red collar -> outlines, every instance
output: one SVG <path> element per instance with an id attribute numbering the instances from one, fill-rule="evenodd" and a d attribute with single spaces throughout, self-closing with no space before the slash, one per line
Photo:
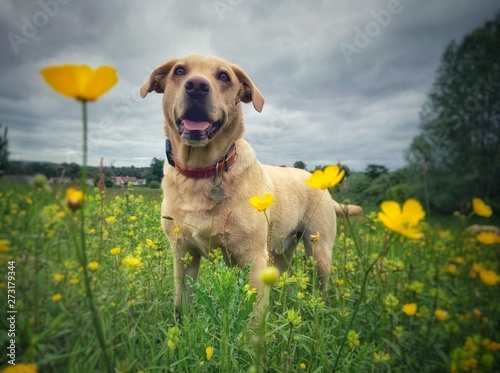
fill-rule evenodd
<path id="1" fill-rule="evenodd" d="M 224 158 L 215 164 L 209 167 L 204 168 L 192 169 L 188 169 L 184 168 L 181 164 L 174 159 L 173 166 L 183 175 L 190 178 L 206 178 L 211 177 L 215 175 L 220 175 L 224 172 L 229 171 L 233 167 L 235 162 L 237 158 L 237 154 L 235 145 L 233 144 Z"/>

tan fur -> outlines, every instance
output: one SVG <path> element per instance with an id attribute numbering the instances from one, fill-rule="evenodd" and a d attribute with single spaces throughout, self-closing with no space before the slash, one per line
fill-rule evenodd
<path id="1" fill-rule="evenodd" d="M 162 219 L 162 227 L 170 242 L 173 250 L 176 293 L 175 304 L 180 307 L 186 274 L 196 280 L 202 255 L 206 257 L 211 249 L 221 247 L 227 263 L 242 267 L 253 261 L 249 278 L 252 287 L 262 290 L 259 274 L 269 263 L 271 254 L 275 264 L 282 271 L 286 269 L 295 249 L 298 234 L 302 237 L 308 255 L 313 255 L 317 262 L 320 280 L 325 287 L 330 274 L 332 249 L 336 233 L 336 211 L 340 215 L 345 211 L 355 213 L 360 211 L 359 207 L 353 206 L 345 207 L 333 201 L 328 192 L 308 187 L 305 182 L 311 175 L 303 170 L 262 165 L 256 158 L 253 149 L 242 137 L 244 126 L 240 102 L 252 102 L 256 110 L 261 112 L 265 99 L 247 75 L 238 67 L 219 58 L 193 55 L 171 60 L 153 71 L 150 78 L 141 89 L 141 97 L 152 91 L 163 93 L 164 133 L 171 140 L 174 157 L 184 167 L 190 169 L 209 167 L 222 159 L 235 142 L 238 157 L 233 168 L 222 175 L 222 186 L 226 194 L 221 202 L 215 203 L 209 198 L 209 191 L 215 182 L 213 178 L 199 179 L 189 178 L 181 174 L 173 167 L 165 162 L 162 185 L 164 196 L 161 209 L 163 217 L 170 217 L 175 220 Z M 176 122 L 185 110 L 188 101 L 185 90 L 186 80 L 192 77 L 204 78 L 210 84 L 210 91 L 205 100 L 205 108 L 212 122 L 221 119 L 223 124 L 218 133 L 208 143 L 187 145 L 181 140 Z M 266 193 L 272 193 L 275 200 L 266 213 L 272 225 L 273 249 L 268 251 L 269 226 L 265 214 L 254 209 L 248 202 L 252 196 L 262 196 Z M 221 82 L 217 76 L 222 71 L 230 76 L 231 82 Z M 185 69 L 185 75 L 179 76 L 173 74 L 179 66 Z M 319 232 L 319 240 L 311 244 L 309 237 Z M 189 264 L 182 260 L 188 253 L 193 258 Z M 175 226 L 180 226 L 180 233 L 174 233 Z"/>
<path id="2" fill-rule="evenodd" d="M 465 229 L 465 233 L 469 234 L 470 235 L 476 235 L 482 232 L 489 232 L 493 233 L 500 234 L 500 228 L 495 226 L 487 225 L 483 225 L 473 224 Z"/>

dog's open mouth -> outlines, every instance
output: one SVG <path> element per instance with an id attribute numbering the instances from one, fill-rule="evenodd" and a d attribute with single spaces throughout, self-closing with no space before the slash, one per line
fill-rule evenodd
<path id="1" fill-rule="evenodd" d="M 184 143 L 191 146 L 204 146 L 215 136 L 222 125 L 222 120 L 217 120 L 212 122 L 209 117 L 201 108 L 194 107 L 187 110 L 183 118 L 177 120 L 178 131 Z"/>

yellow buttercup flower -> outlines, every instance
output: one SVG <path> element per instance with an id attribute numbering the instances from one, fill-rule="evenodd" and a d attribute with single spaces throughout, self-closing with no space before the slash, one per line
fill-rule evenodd
<path id="1" fill-rule="evenodd" d="M 271 205 L 274 200 L 274 198 L 272 194 L 264 194 L 263 198 L 255 196 L 250 199 L 249 202 L 252 206 L 253 207 L 259 211 L 265 211 Z"/>
<path id="2" fill-rule="evenodd" d="M 82 205 L 83 197 L 83 192 L 74 188 L 68 188 L 66 192 L 66 203 L 69 208 L 74 211 L 78 210 Z"/>
<path id="3" fill-rule="evenodd" d="M 434 312 L 435 317 L 439 320 L 442 321 L 447 321 L 450 317 L 450 315 L 448 311 L 441 309 L 436 309 Z"/>
<path id="4" fill-rule="evenodd" d="M 482 269 L 482 265 L 478 263 L 474 262 L 472 266 L 472 270 L 471 271 L 472 273 L 476 273 L 477 274 Z"/>
<path id="5" fill-rule="evenodd" d="M 480 268 L 479 271 L 479 276 L 482 282 L 486 285 L 492 286 L 498 284 L 496 283 L 500 281 L 500 277 L 495 271 L 482 268 Z"/>
<path id="6" fill-rule="evenodd" d="M 416 303 L 411 303 L 403 305 L 402 310 L 406 315 L 411 316 L 415 315 L 417 311 L 417 307 L 418 308 Z"/>
<path id="7" fill-rule="evenodd" d="M 64 275 L 59 273 L 57 273 L 53 275 L 53 277 L 56 282 L 60 282 L 64 279 Z"/>
<path id="8" fill-rule="evenodd" d="M 479 242 L 486 245 L 492 245 L 490 244 L 500 243 L 500 235 L 494 232 L 481 232 L 477 234 L 476 239 Z"/>
<path id="9" fill-rule="evenodd" d="M 473 313 L 475 318 L 478 319 L 480 319 L 482 315 L 482 314 L 481 310 L 480 310 L 476 308 L 477 309 L 473 309 Z"/>
<path id="10" fill-rule="evenodd" d="M 55 294 L 51 297 L 51 299 L 53 302 L 58 302 L 62 299 L 62 295 L 59 293 Z"/>
<path id="11" fill-rule="evenodd" d="M 341 170 L 338 166 L 327 166 L 324 170 L 316 170 L 306 182 L 310 186 L 315 188 L 324 189 L 331 188 L 341 182 L 345 174 L 345 170 L 343 169 Z"/>
<path id="12" fill-rule="evenodd" d="M 38 371 L 37 367 L 35 364 L 29 363 L 17 363 L 16 361 L 16 365 L 8 366 L 1 371 L 1 373 L 37 373 Z"/>
<path id="13" fill-rule="evenodd" d="M 212 358 L 214 351 L 214 347 L 210 346 L 206 347 L 206 359 L 209 360 Z"/>
<path id="14" fill-rule="evenodd" d="M 115 221 L 116 221 L 116 216 L 110 216 L 104 219 L 107 221 L 105 222 L 112 223 Z"/>
<path id="15" fill-rule="evenodd" d="M 384 201 L 381 205 L 382 212 L 378 212 L 378 218 L 386 227 L 412 239 L 418 239 L 424 236 L 423 235 L 418 226 L 419 222 L 425 217 L 425 212 L 419 202 L 414 199 L 408 199 L 403 205 L 402 210 L 398 203 L 394 201 Z"/>
<path id="16" fill-rule="evenodd" d="M 485 204 L 485 203 L 482 199 L 478 198 L 474 198 L 472 201 L 473 212 L 479 216 L 487 218 L 491 216 L 493 212 L 491 207 L 490 206 Z"/>
<path id="17" fill-rule="evenodd" d="M 142 266 L 142 257 L 135 257 L 131 255 L 129 255 L 124 259 L 122 260 L 122 264 L 132 267 L 138 266 Z"/>
<path id="18" fill-rule="evenodd" d="M 10 241 L 6 239 L 0 239 L 0 253 L 5 252 L 7 252 L 9 249 Z"/>
<path id="19" fill-rule="evenodd" d="M 320 234 L 318 230 L 316 233 L 317 234 L 311 235 L 310 234 L 310 238 L 311 242 L 315 242 L 319 241 L 320 237 Z"/>
<path id="20" fill-rule="evenodd" d="M 112 248 L 109 252 L 110 254 L 115 256 L 119 254 L 121 252 L 121 248 L 119 247 L 114 247 L 116 248 Z"/>
<path id="21" fill-rule="evenodd" d="M 500 350 L 500 343 L 495 341 L 487 341 L 489 342 L 485 345 L 484 341 L 483 340 L 483 345 L 490 351 L 495 352 Z"/>
<path id="22" fill-rule="evenodd" d="M 91 261 L 88 265 L 88 269 L 91 271 L 97 271 L 99 267 L 99 263 L 95 261 Z"/>
<path id="23" fill-rule="evenodd" d="M 40 72 L 46 83 L 57 92 L 65 96 L 82 101 L 93 101 L 97 99 L 109 90 L 117 83 L 118 79 L 115 68 L 108 66 L 103 66 L 93 69 L 87 65 L 64 65 L 60 66 L 50 66 L 43 69 Z"/>

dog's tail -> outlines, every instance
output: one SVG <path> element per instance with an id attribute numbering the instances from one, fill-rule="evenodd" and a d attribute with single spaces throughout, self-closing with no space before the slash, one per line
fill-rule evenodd
<path id="1" fill-rule="evenodd" d="M 361 215 L 363 211 L 361 206 L 355 205 L 349 205 L 341 204 L 335 201 L 335 210 L 337 217 L 354 216 Z"/>
<path id="2" fill-rule="evenodd" d="M 334 199 L 335 207 L 335 211 L 337 216 L 339 217 L 352 216 L 356 216 L 361 215 L 363 211 L 361 206 L 353 205 L 341 204 L 337 202 Z M 341 162 L 337 162 L 337 166 L 340 170 L 344 169 L 345 171 L 344 178 L 348 178 L 347 177 L 350 173 L 349 169 L 341 164 Z"/>

